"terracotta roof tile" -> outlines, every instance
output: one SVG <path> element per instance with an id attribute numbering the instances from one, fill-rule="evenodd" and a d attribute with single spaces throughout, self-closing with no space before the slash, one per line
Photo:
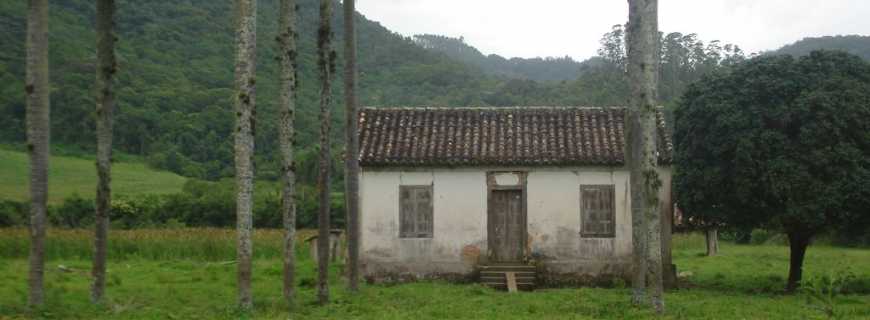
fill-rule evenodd
<path id="1" fill-rule="evenodd" d="M 619 107 L 591 108 L 587 107 L 499 107 L 477 108 L 375 108 L 367 107 L 360 110 L 360 161 L 363 166 L 444 166 L 520 165 L 525 166 L 548 165 L 552 166 L 571 165 L 620 165 L 624 164 L 625 128 L 625 108 Z M 660 153 L 660 163 L 670 163 L 673 147 L 668 134 L 663 134 L 665 126 L 663 114 L 658 112 L 657 123 L 659 130 L 658 148 Z"/>

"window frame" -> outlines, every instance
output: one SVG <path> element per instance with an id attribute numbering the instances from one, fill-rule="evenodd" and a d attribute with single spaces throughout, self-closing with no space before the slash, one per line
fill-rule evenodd
<path id="1" fill-rule="evenodd" d="M 581 237 L 586 238 L 615 238 L 616 222 L 615 218 L 616 214 L 616 190 L 614 184 L 590 184 L 588 185 L 580 185 L 579 192 L 579 196 L 580 230 Z M 600 190 L 600 192 L 607 191 L 611 192 L 609 213 L 610 223 L 609 232 L 591 232 L 587 231 L 587 220 L 593 220 L 585 218 L 589 216 L 589 213 L 585 212 L 584 190 Z M 599 221 L 598 223 L 603 223 Z"/>
<path id="2" fill-rule="evenodd" d="M 399 212 L 398 223 L 399 221 L 398 235 L 400 239 L 429 239 L 434 238 L 434 190 L 433 185 L 400 185 L 398 197 Z M 419 230 L 420 225 L 419 220 L 421 213 L 415 211 L 420 208 L 415 198 L 414 203 L 415 212 L 409 213 L 405 212 L 405 206 L 403 203 L 402 193 L 406 190 L 413 192 L 420 190 L 428 191 L 429 201 L 427 211 L 429 220 L 428 229 L 423 231 Z M 413 219 L 410 225 L 413 225 L 412 230 L 403 230 L 403 226 L 408 225 L 404 221 L 409 218 Z"/>

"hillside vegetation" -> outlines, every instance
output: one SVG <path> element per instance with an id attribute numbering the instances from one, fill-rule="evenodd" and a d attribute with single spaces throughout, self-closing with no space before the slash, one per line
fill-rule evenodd
<path id="1" fill-rule="evenodd" d="M 231 0 L 140 1 L 120 0 L 118 5 L 119 63 L 116 121 L 114 143 L 118 151 L 143 157 L 149 165 L 190 177 L 212 180 L 233 176 L 232 137 L 233 17 Z M 567 78 L 575 71 L 576 62 L 563 59 L 508 62 L 520 70 L 509 75 L 491 75 L 477 65 L 457 60 L 442 52 L 428 50 L 358 14 L 360 85 L 360 104 L 375 106 L 399 106 L 623 105 L 627 98 L 627 86 L 617 56 L 625 53 L 622 29 L 606 34 L 601 45 L 619 49 L 606 51 L 609 57 L 591 59 L 581 65 L 577 80 L 540 82 L 528 78 Z M 51 1 L 50 6 L 50 57 L 52 89 L 52 143 L 87 150 L 94 149 L 93 86 L 95 71 L 94 4 L 87 0 Z M 258 178 L 275 179 L 279 170 L 277 151 L 277 68 L 275 49 L 277 0 L 259 1 L 257 51 L 256 171 Z M 24 120 L 24 46 L 26 1 L 1 1 L 0 10 L 0 88 L 0 143 L 23 144 L 25 139 Z M 312 174 L 317 137 L 317 86 L 315 52 L 317 1 L 299 0 L 299 96 L 297 116 L 301 184 L 311 184 L 306 178 Z M 663 101 L 670 101 L 685 83 L 716 64 L 719 56 L 697 57 L 717 50 L 716 46 L 707 48 L 692 34 L 680 37 L 677 50 L 668 58 L 674 74 L 663 86 L 676 89 L 663 90 Z M 343 125 L 341 81 L 334 82 L 333 98 L 336 156 L 340 155 Z M 337 42 L 342 41 L 342 21 L 337 15 L 333 23 Z M 521 70 L 526 62 L 544 67 L 533 75 Z"/>
<path id="2" fill-rule="evenodd" d="M 113 193 L 118 196 L 134 196 L 148 194 L 167 194 L 179 192 L 187 179 L 174 173 L 152 169 L 140 162 L 122 162 L 114 164 L 112 184 Z M 76 194 L 88 198 L 93 198 L 95 194 L 97 179 L 94 161 L 74 157 L 54 156 L 50 159 L 49 182 L 49 204 L 58 204 L 64 199 Z M 0 149 L 0 200 L 25 201 L 29 198 L 29 162 L 27 153 Z"/>
<path id="3" fill-rule="evenodd" d="M 538 81 L 553 81 L 576 80 L 581 74 L 581 64 L 569 57 L 523 58 L 506 58 L 496 54 L 484 55 L 477 49 L 469 44 L 465 43 L 463 38 L 454 38 L 445 36 L 429 34 L 421 34 L 413 37 L 415 43 L 424 48 L 437 52 L 443 53 L 452 58 L 467 64 L 478 67 L 484 72 L 488 74 L 507 78 L 526 79 Z"/>
<path id="4" fill-rule="evenodd" d="M 792 44 L 787 45 L 775 51 L 774 54 L 788 54 L 798 56 L 802 56 L 807 55 L 814 50 L 826 49 L 827 50 L 838 50 L 847 52 L 861 57 L 866 60 L 870 60 L 870 36 L 850 35 L 839 35 L 837 36 L 813 37 L 805 38 Z"/>

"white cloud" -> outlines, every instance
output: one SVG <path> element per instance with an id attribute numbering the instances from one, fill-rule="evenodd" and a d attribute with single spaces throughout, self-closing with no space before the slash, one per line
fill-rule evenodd
<path id="1" fill-rule="evenodd" d="M 627 19 L 627 0 L 358 0 L 357 9 L 364 15 L 403 35 L 430 33 L 459 37 L 464 36 L 467 42 L 486 54 L 493 53 L 508 57 L 563 56 L 568 55 L 581 60 L 595 54 L 601 35 L 610 30 L 611 25 L 624 23 Z M 866 0 L 660 0 L 660 30 L 667 32 L 697 33 L 704 41 L 715 40 L 738 44 L 748 52 L 774 49 L 805 37 L 841 34 L 867 34 L 870 27 L 870 3 Z"/>

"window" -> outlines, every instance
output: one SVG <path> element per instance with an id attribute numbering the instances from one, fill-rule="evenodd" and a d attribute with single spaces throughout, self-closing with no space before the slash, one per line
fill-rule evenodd
<path id="1" fill-rule="evenodd" d="M 400 209 L 399 215 L 400 231 L 400 238 L 433 238 L 433 215 L 432 192 L 432 185 L 428 186 L 400 186 L 400 197 L 399 201 Z"/>
<path id="2" fill-rule="evenodd" d="M 580 185 L 581 236 L 586 237 L 614 237 L 615 221 L 615 190 L 614 185 Z"/>

